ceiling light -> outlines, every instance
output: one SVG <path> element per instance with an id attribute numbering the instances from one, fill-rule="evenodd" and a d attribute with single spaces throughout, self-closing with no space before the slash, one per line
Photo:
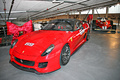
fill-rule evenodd
<path id="1" fill-rule="evenodd" d="M 18 18 L 16 18 L 9 18 L 9 20 L 14 20 Z M 0 18 L 0 20 L 5 20 L 5 18 Z M 8 19 L 7 17 L 6 19 Z"/>
<path id="2" fill-rule="evenodd" d="M 23 13 L 27 11 L 25 11 L 11 11 L 11 13 Z M 6 11 L 6 13 L 9 13 L 9 11 Z M 0 12 L 1 14 L 5 12 Z"/>
<path id="3" fill-rule="evenodd" d="M 64 1 L 59 1 L 53 0 L 52 3 L 64 3 Z"/>

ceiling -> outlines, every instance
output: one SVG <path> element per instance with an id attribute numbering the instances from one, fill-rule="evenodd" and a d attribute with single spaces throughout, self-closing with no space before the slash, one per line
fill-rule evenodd
<path id="1" fill-rule="evenodd" d="M 76 11 L 74 10 L 81 11 L 82 11 L 90 9 L 98 8 L 102 7 L 109 6 L 117 4 L 120 0 L 0 0 L 0 24 L 1 22 L 10 21 L 12 20 L 23 21 L 31 19 L 34 20 L 40 19 L 47 18 L 63 14 L 64 13 L 69 13 L 71 11 Z"/>

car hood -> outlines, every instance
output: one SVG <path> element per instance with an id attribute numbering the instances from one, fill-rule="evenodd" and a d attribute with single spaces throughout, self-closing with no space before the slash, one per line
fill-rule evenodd
<path id="1" fill-rule="evenodd" d="M 46 30 L 38 30 L 40 31 L 36 31 L 26 35 L 24 35 L 21 37 L 19 37 L 23 39 L 19 40 L 18 38 L 18 43 L 16 45 L 14 50 L 20 54 L 26 55 L 29 56 L 38 56 L 42 54 L 51 44 L 54 44 L 55 46 L 55 43 L 59 43 L 63 42 L 64 39 L 64 41 L 67 40 L 70 35 L 71 34 L 67 31 L 52 31 L 48 30 L 50 31 Z M 30 45 L 31 44 L 33 45 Z"/>

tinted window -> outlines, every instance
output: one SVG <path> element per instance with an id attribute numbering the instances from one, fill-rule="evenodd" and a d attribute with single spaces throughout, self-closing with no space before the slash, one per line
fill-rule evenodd
<path id="1" fill-rule="evenodd" d="M 52 21 L 51 21 L 46 25 L 42 28 L 45 30 L 55 30 L 68 31 L 72 31 L 73 29 L 74 22 L 70 20 L 54 20 Z"/>

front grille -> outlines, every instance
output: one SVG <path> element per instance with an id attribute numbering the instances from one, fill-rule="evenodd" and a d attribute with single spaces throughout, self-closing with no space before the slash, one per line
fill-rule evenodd
<path id="1" fill-rule="evenodd" d="M 14 59 L 18 62 L 25 65 L 34 66 L 35 62 L 33 61 L 23 60 L 15 57 Z"/>

